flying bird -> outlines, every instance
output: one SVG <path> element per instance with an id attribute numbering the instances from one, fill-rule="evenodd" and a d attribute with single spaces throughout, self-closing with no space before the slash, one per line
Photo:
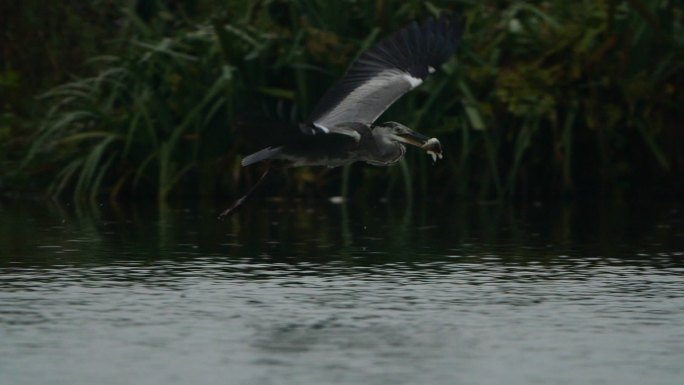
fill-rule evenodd
<path id="1" fill-rule="evenodd" d="M 377 166 L 388 166 L 400 160 L 406 152 L 405 143 L 425 150 L 435 161 L 442 158 L 442 148 L 438 139 L 425 136 L 397 122 L 375 123 L 379 116 L 398 99 L 421 84 L 427 77 L 438 69 L 456 52 L 463 30 L 462 19 L 452 16 L 443 16 L 437 19 L 429 18 L 421 23 L 413 22 L 396 33 L 385 38 L 363 53 L 354 61 L 344 76 L 325 93 L 313 110 L 308 120 L 298 125 L 300 130 L 294 130 L 283 141 L 249 155 L 242 159 L 242 167 L 265 161 L 278 161 L 287 167 L 308 166 L 338 167 L 360 161 Z M 246 195 L 221 214 L 225 216 L 241 205 L 268 173 L 268 168 L 259 180 Z"/>

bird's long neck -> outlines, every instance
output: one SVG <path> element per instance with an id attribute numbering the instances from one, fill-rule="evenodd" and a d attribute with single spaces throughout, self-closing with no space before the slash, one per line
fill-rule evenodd
<path id="1" fill-rule="evenodd" d="M 375 152 L 376 150 L 375 158 L 381 161 L 387 165 L 394 163 L 400 159 L 404 154 L 406 150 L 402 144 L 389 138 L 389 137 L 378 132 L 374 132 L 373 136 L 375 141 Z"/>

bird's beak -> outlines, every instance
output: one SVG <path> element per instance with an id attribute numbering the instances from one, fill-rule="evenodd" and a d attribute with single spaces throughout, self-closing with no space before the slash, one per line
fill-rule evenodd
<path id="1" fill-rule="evenodd" d="M 397 140 L 417 147 L 421 148 L 431 139 L 424 135 L 412 130 L 406 128 L 407 133 L 397 134 L 395 135 Z"/>
<path id="2" fill-rule="evenodd" d="M 403 134 L 397 134 L 396 136 L 397 140 L 423 149 L 432 157 L 434 162 L 435 160 L 443 158 L 441 144 L 438 139 L 434 138 L 430 138 L 413 130 L 407 129 L 408 132 Z"/>

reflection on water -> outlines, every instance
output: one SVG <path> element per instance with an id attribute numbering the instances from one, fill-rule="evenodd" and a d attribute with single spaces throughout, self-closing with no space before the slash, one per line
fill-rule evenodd
<path id="1" fill-rule="evenodd" d="M 249 384 L 326 383 L 395 384 L 399 383 L 680 384 L 684 372 L 684 217 L 679 204 L 645 204 L 628 206 L 522 207 L 456 204 L 450 207 L 405 207 L 401 204 L 293 206 L 271 204 L 253 205 L 226 222 L 217 222 L 214 207 L 63 207 L 22 201 L 0 207 L 0 384 L 245 383 Z"/>

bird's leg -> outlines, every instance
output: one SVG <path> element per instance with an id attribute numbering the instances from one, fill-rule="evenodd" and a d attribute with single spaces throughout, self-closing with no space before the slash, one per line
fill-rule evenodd
<path id="1" fill-rule="evenodd" d="M 249 198 L 269 173 L 270 169 L 270 163 L 264 172 L 254 185 L 250 189 L 245 195 L 237 200 L 227 209 L 221 213 L 218 217 L 219 220 L 223 220 L 228 216 L 234 213 L 237 209 L 243 205 L 245 201 Z"/>

